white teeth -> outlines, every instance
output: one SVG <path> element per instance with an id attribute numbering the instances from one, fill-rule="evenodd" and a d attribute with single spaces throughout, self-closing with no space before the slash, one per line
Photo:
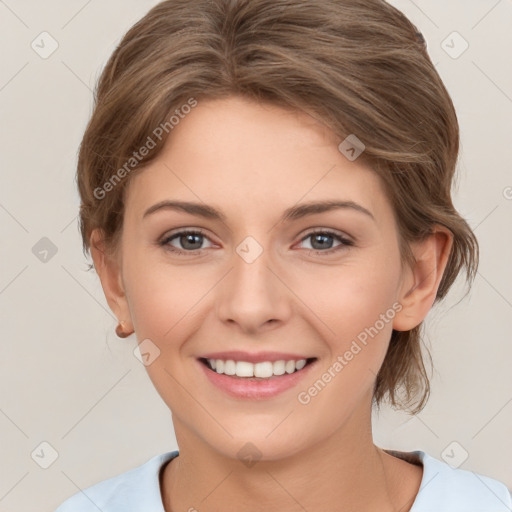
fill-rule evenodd
<path id="1" fill-rule="evenodd" d="M 226 360 L 224 364 L 224 373 L 227 375 L 235 375 L 236 371 L 236 365 L 234 361 L 232 360 Z M 214 361 L 214 362 L 216 366 L 216 361 Z M 215 365 L 214 368 L 216 367 Z"/>
<path id="2" fill-rule="evenodd" d="M 283 360 L 279 360 L 281 361 L 275 361 L 273 364 L 273 374 L 276 375 L 283 375 L 285 372 L 285 361 Z"/>
<path id="3" fill-rule="evenodd" d="M 285 371 L 290 374 L 291 372 L 292 374 L 295 370 L 295 361 L 291 360 L 289 361 L 287 361 L 285 365 Z"/>
<path id="4" fill-rule="evenodd" d="M 301 369 L 305 366 L 306 362 L 306 360 L 304 359 L 297 361 L 295 366 L 297 371 Z"/>
<path id="5" fill-rule="evenodd" d="M 235 372 L 237 376 L 242 377 L 253 377 L 254 375 L 254 365 L 248 362 L 241 361 L 237 361 L 239 362 L 236 362 L 236 370 Z"/>
<path id="6" fill-rule="evenodd" d="M 259 362 L 261 363 L 256 363 L 254 366 L 254 376 L 256 377 L 263 378 L 267 378 L 272 376 L 273 374 L 273 363 L 271 362 Z"/>
<path id="7" fill-rule="evenodd" d="M 207 359 L 210 368 L 220 374 L 233 375 L 240 377 L 249 377 L 268 378 L 274 375 L 278 376 L 286 373 L 290 374 L 302 369 L 306 364 L 306 359 L 301 359 L 297 361 L 293 360 L 286 361 L 282 360 L 273 362 L 267 361 L 253 364 L 245 361 L 241 361 L 214 359 Z"/>

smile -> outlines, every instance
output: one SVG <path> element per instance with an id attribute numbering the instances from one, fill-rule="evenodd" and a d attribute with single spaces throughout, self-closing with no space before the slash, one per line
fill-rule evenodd
<path id="1" fill-rule="evenodd" d="M 240 361 L 216 359 L 200 359 L 212 370 L 219 374 L 223 374 L 243 378 L 256 378 L 264 379 L 276 376 L 295 373 L 305 367 L 308 363 L 312 362 L 315 358 L 295 360 L 263 361 L 254 364 L 246 361 Z"/>
<path id="2" fill-rule="evenodd" d="M 199 365 L 208 382 L 212 384 L 230 397 L 245 400 L 262 400 L 274 397 L 297 386 L 300 381 L 305 378 L 316 365 L 318 360 L 317 358 L 300 359 L 296 360 L 262 361 L 254 364 L 246 361 L 241 361 L 201 358 L 197 358 Z"/>

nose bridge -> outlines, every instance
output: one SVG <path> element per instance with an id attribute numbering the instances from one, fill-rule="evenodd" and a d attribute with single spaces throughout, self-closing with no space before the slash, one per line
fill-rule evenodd
<path id="1" fill-rule="evenodd" d="M 232 259 L 232 269 L 224 279 L 218 313 L 222 321 L 233 320 L 245 329 L 256 329 L 270 320 L 284 320 L 290 312 L 289 299 L 286 288 L 275 274 L 279 272 L 271 249 L 261 244 L 254 236 L 246 236 L 235 248 Z M 263 235 L 259 238 L 265 238 L 265 245 L 269 243 L 270 237 Z"/>

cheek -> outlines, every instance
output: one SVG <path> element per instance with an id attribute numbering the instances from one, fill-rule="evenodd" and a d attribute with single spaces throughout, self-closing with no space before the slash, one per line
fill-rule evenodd
<path id="1" fill-rule="evenodd" d="M 137 335 L 139 339 L 152 338 L 156 340 L 170 339 L 182 319 L 186 322 L 190 322 L 190 318 L 201 300 L 214 285 L 210 271 L 210 278 L 202 272 L 199 266 L 191 267 L 169 264 L 159 258 L 155 262 L 147 256 L 126 258 L 124 269 L 126 286 L 132 318 Z"/>
<path id="2" fill-rule="evenodd" d="M 321 411 L 330 410 L 330 415 L 325 415 L 326 427 L 334 429 L 350 415 L 366 397 L 371 396 L 374 382 L 386 354 L 392 330 L 393 320 L 400 305 L 395 300 L 396 281 L 399 276 L 399 266 L 385 266 L 374 263 L 373 265 L 354 267 L 338 273 L 330 281 L 325 293 L 317 293 L 314 300 L 309 304 L 315 312 L 329 327 L 329 333 L 324 329 L 328 353 L 317 376 L 303 388 L 299 400 L 315 418 Z M 332 403 L 336 403 L 336 408 L 332 408 Z"/>
<path id="3" fill-rule="evenodd" d="M 320 319 L 324 320 L 331 329 L 331 335 L 337 338 L 345 339 L 372 325 L 393 306 L 397 297 L 396 290 L 400 274 L 399 261 L 368 259 L 364 264 L 360 261 L 334 267 L 316 274 L 311 275 L 306 279 L 302 276 L 302 285 L 297 279 L 297 295 L 306 298 L 306 303 Z"/>
<path id="4" fill-rule="evenodd" d="M 325 379 L 330 379 L 334 375 L 332 389 L 349 390 L 354 403 L 370 388 L 384 360 L 392 331 L 393 320 L 400 306 L 397 301 L 396 290 L 400 272 L 400 263 L 398 258 L 368 258 L 363 265 L 361 261 L 330 272 L 328 280 L 308 279 L 300 294 L 305 297 L 308 288 L 310 292 L 307 304 L 329 329 L 322 329 L 327 344 L 328 356 L 323 366 L 324 371 L 329 372 Z"/>
<path id="5" fill-rule="evenodd" d="M 186 383 L 186 373 L 182 372 L 180 361 L 182 356 L 181 350 L 195 330 L 200 328 L 202 320 L 196 317 L 203 304 L 202 300 L 216 281 L 209 280 L 198 271 L 184 266 L 173 266 L 161 262 L 149 264 L 147 254 L 146 261 L 142 258 L 138 261 L 133 257 L 125 261 L 126 290 L 129 297 L 130 311 L 138 342 L 149 339 L 157 348 L 147 344 L 140 346 L 148 348 L 153 359 L 145 368 L 161 398 L 169 405 L 183 403 L 184 399 L 179 383 Z"/>

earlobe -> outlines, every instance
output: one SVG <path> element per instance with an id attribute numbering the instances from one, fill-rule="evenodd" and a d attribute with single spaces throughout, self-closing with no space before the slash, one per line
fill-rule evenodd
<path id="1" fill-rule="evenodd" d="M 95 268 L 98 275 L 108 304 L 110 308 L 116 316 L 119 322 L 122 321 L 127 328 L 133 330 L 128 304 L 122 280 L 121 271 L 118 259 L 105 250 L 104 237 L 102 230 L 98 228 L 92 231 L 90 238 L 90 249 Z"/>
<path id="2" fill-rule="evenodd" d="M 399 301 L 403 309 L 394 317 L 393 329 L 399 331 L 408 331 L 419 325 L 425 319 L 435 300 L 440 283 L 448 262 L 453 242 L 453 236 L 450 230 L 442 226 L 435 226 L 432 233 L 422 241 L 411 245 L 415 260 L 412 268 L 408 268 L 400 290 Z"/>

